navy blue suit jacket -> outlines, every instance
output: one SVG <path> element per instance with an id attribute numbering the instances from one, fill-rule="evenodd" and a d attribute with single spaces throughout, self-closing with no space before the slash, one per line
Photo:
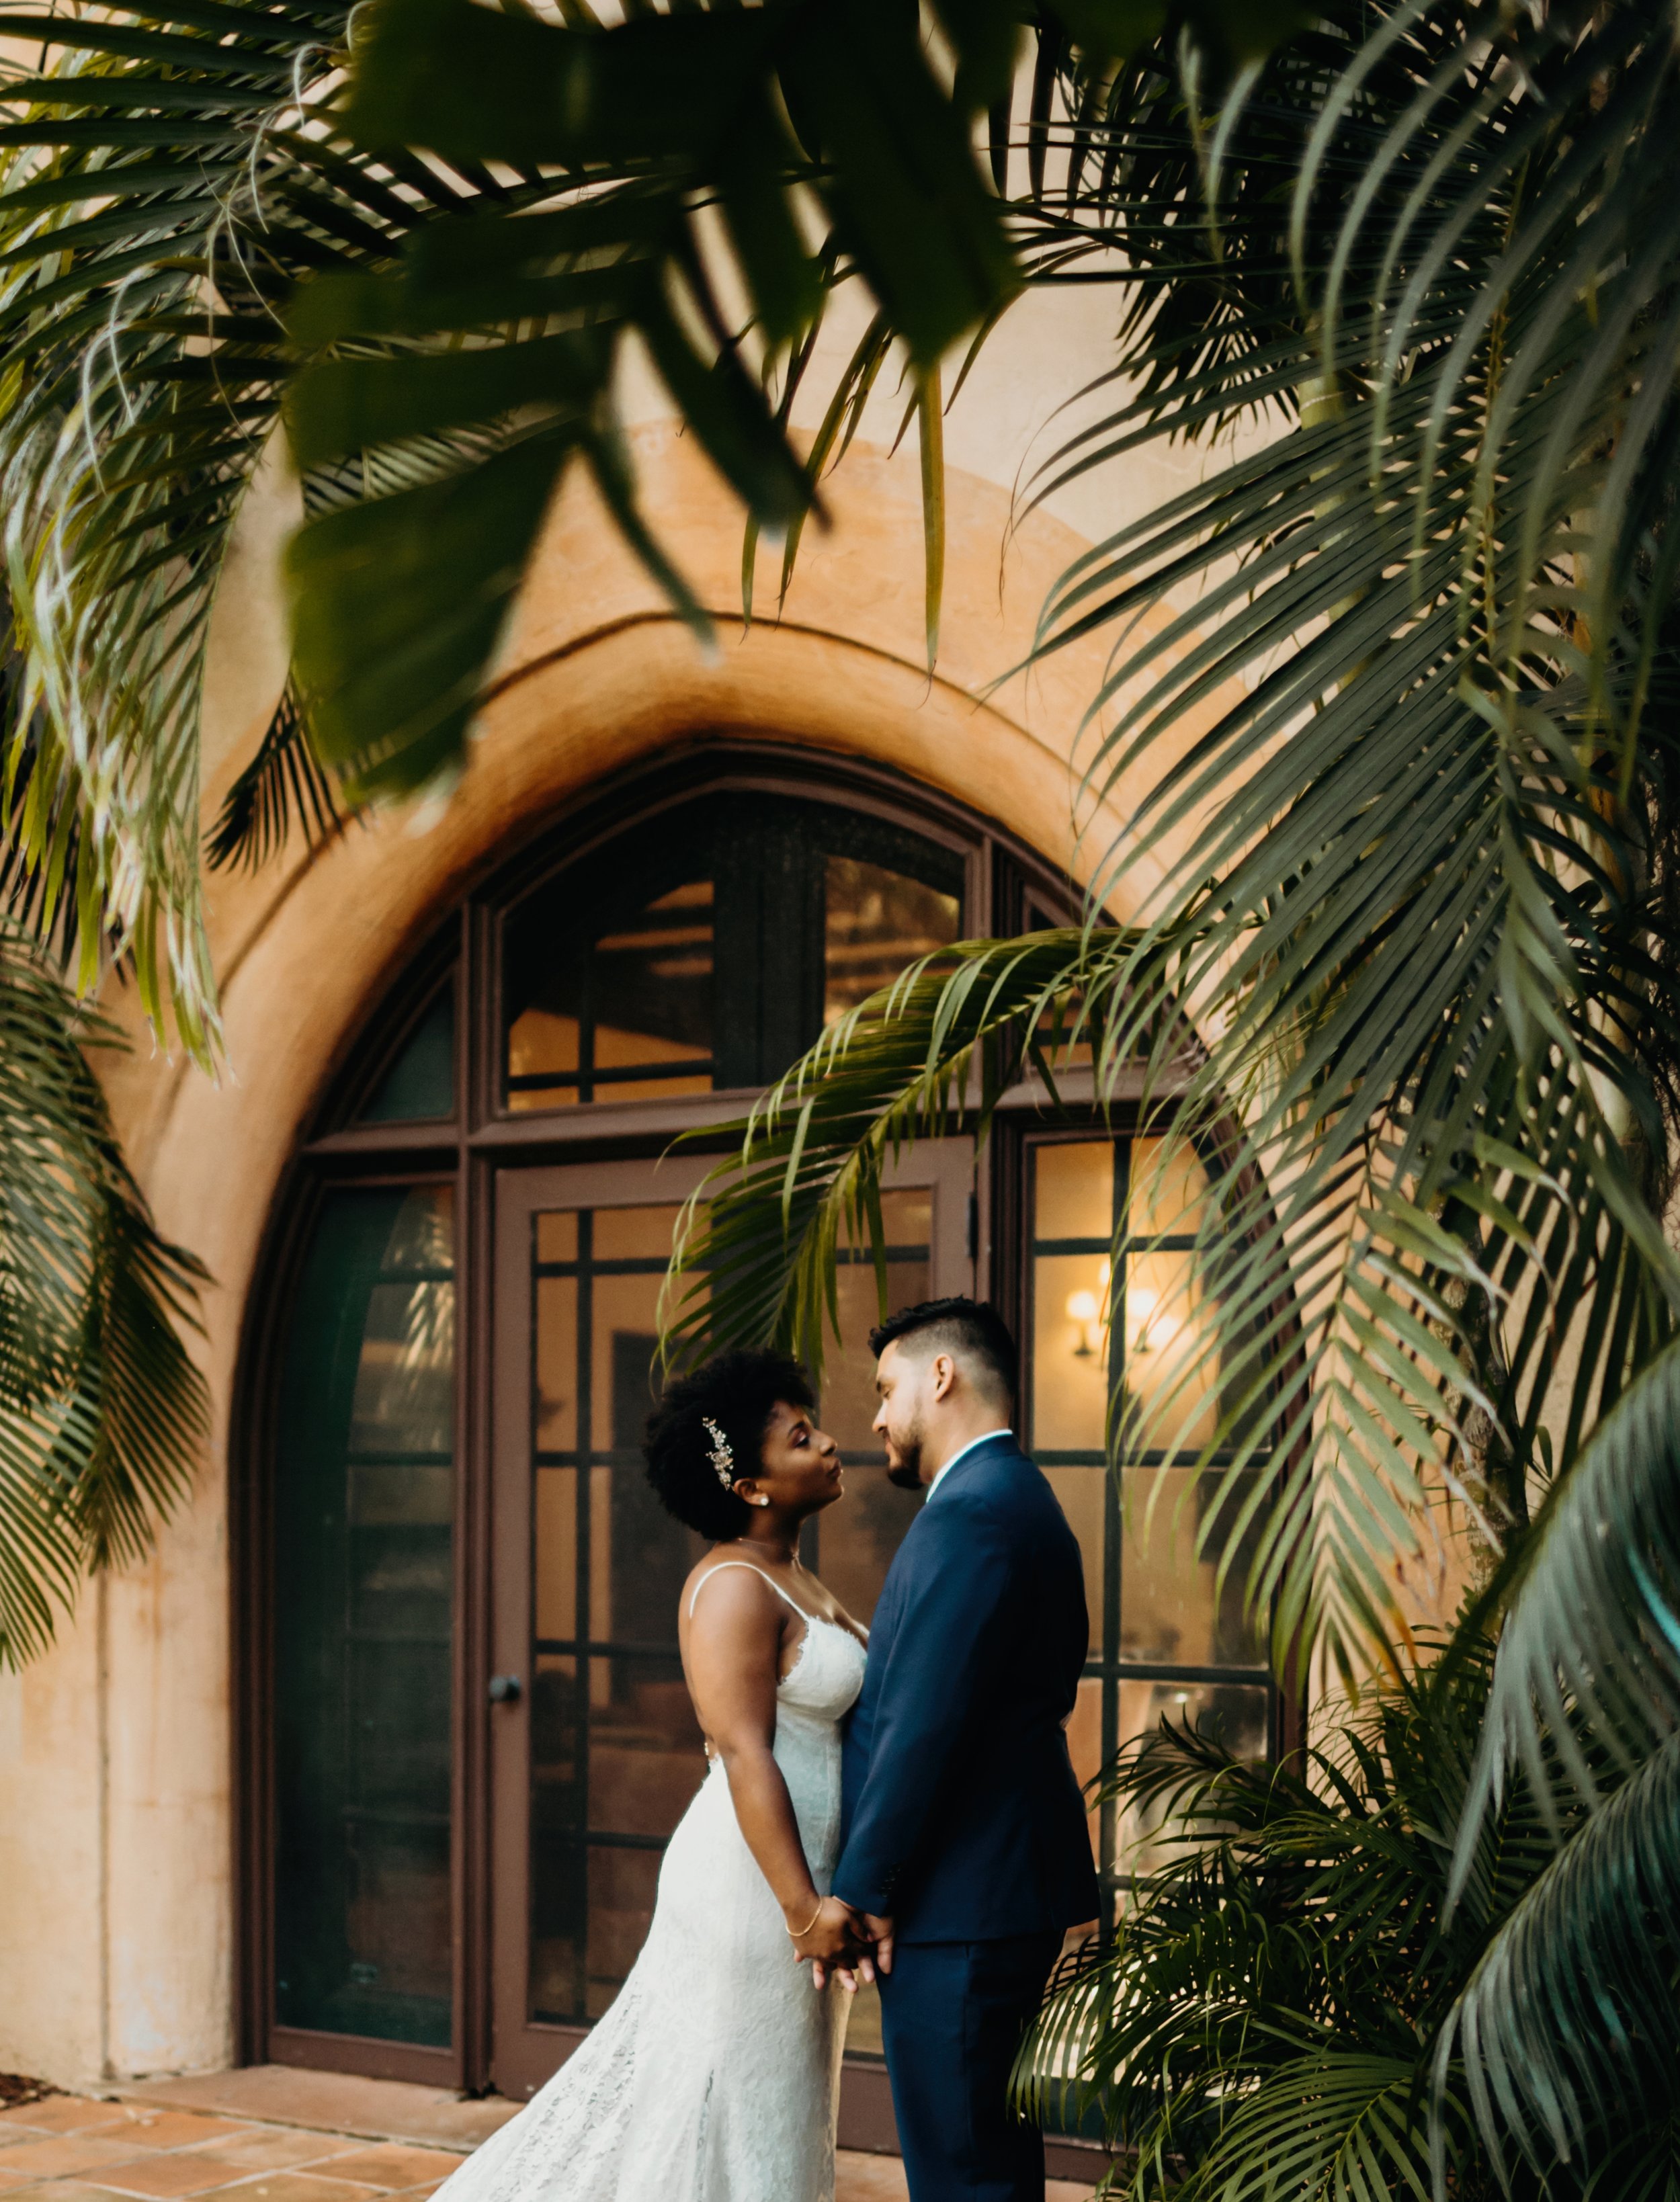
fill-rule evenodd
<path id="1" fill-rule="evenodd" d="M 1098 1894 L 1084 1808 L 1070 1763 L 1063 1724 L 1072 1709 L 1089 1639 L 1082 1560 L 1076 1541 L 1045 1477 L 1005 1432 L 979 1444 L 953 1465 L 913 1522 L 889 1570 L 871 1629 L 865 1681 L 845 1736 L 842 1850 L 832 1887 L 857 1909 L 894 1917 L 899 1940 L 919 1942 L 987 1940 L 1068 1927 L 1098 1916 Z"/>

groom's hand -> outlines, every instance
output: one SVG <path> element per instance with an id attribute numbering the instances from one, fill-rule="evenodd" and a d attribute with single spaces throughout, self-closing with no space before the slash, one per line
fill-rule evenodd
<path id="1" fill-rule="evenodd" d="M 875 1964 L 881 1973 L 891 1973 L 895 1924 L 892 1918 L 864 1913 L 862 1916 L 863 1926 L 869 1939 L 874 1945 Z"/>
<path id="2" fill-rule="evenodd" d="M 865 1940 L 858 1916 L 839 1898 L 823 1898 L 813 1922 L 793 1942 L 798 1961 L 812 1963 L 814 1986 L 822 1989 L 830 1971 L 841 1971 L 854 1961 Z"/>
<path id="3" fill-rule="evenodd" d="M 854 1992 L 860 1982 L 872 1984 L 879 1973 L 891 1971 L 893 1941 L 893 1922 L 887 1918 L 865 1913 L 858 1915 L 861 1939 L 864 1945 L 854 1969 L 851 1964 L 834 1967 L 835 1974 L 849 1992 Z M 819 1987 L 822 1984 L 820 1977 L 816 1982 Z"/>

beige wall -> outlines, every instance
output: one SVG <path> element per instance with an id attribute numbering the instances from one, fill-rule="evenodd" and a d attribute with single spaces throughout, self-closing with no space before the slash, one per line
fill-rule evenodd
<path id="1" fill-rule="evenodd" d="M 1070 745 L 1103 668 L 1100 645 L 1068 653 L 979 704 L 975 694 L 1023 655 L 1046 587 L 1087 540 L 1164 487 L 1157 468 L 1099 492 L 1088 482 L 1023 525 L 1004 555 L 1012 488 L 1037 428 L 1058 402 L 1106 362 L 1103 312 L 1072 293 L 1009 324 L 995 358 L 952 415 L 945 638 L 934 680 L 923 663 L 921 521 L 915 455 L 888 456 L 888 399 L 832 486 L 833 529 L 810 535 L 783 621 L 740 624 L 739 517 L 693 449 L 645 399 L 634 433 L 650 512 L 722 623 L 722 651 L 707 664 L 620 549 L 587 494 L 569 490 L 552 518 L 466 779 L 452 804 L 426 827 L 387 819 L 311 855 L 294 846 L 260 874 L 213 880 L 210 923 L 227 1020 L 227 1065 L 219 1083 L 155 1053 L 144 1035 L 110 1085 L 128 1151 L 164 1229 L 194 1247 L 214 1273 L 203 1352 L 215 1404 L 214 1440 L 193 1498 L 147 1565 L 91 1589 L 55 1652 L 0 1692 L 0 2064 L 69 2082 L 220 2065 L 231 2057 L 233 1932 L 225 1436 L 245 1295 L 280 1172 L 336 1057 L 432 913 L 508 846 L 605 771 L 713 730 L 883 760 L 993 815 L 1055 859 L 1081 868 Z M 294 503 L 277 467 L 254 496 L 219 609 L 208 692 L 206 816 L 250 753 L 277 695 L 285 651 L 274 566 Z M 764 562 L 758 600 L 772 603 L 774 572 Z"/>

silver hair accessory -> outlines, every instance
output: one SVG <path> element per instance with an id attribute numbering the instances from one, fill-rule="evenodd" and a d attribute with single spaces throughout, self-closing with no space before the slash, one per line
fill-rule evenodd
<path id="1" fill-rule="evenodd" d="M 724 1434 L 716 1422 L 708 1416 L 702 1416 L 703 1424 L 715 1442 L 708 1457 L 724 1489 L 733 1492 L 735 1478 L 733 1451 Z"/>

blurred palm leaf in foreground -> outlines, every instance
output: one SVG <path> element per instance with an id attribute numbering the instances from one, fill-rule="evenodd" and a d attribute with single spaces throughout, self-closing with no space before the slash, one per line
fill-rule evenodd
<path id="1" fill-rule="evenodd" d="M 77 1007 L 25 927 L 0 917 L 0 1669 L 17 1666 L 44 1648 L 85 1570 L 136 1560 L 148 1547 L 155 1523 L 182 1498 L 205 1432 L 204 1387 L 180 1335 L 194 1323 L 203 1269 L 192 1256 L 159 1237 L 116 1146 L 103 1094 L 83 1051 L 113 1043 L 109 1027 Z"/>
<path id="2" fill-rule="evenodd" d="M 579 3 L 551 18 L 453 0 L 374 0 L 360 20 L 344 129 L 374 161 L 417 149 L 464 175 L 517 176 L 531 203 L 486 191 L 473 213 L 414 229 L 398 268 L 311 282 L 289 314 L 299 343 L 327 350 L 300 374 L 288 402 L 293 450 L 306 469 L 377 450 L 405 456 L 410 475 L 305 528 L 292 551 L 298 663 L 317 742 L 358 793 L 404 794 L 456 772 L 499 633 L 557 482 L 574 459 L 584 464 L 624 538 L 704 641 L 712 621 L 643 518 L 614 397 L 632 344 L 651 363 L 689 431 L 746 509 L 747 595 L 757 538 L 795 543 L 826 458 L 847 439 L 889 354 L 898 354 L 921 426 L 928 511 L 929 656 L 936 647 L 940 563 L 940 362 L 953 345 L 989 327 L 1022 287 L 1016 237 L 972 135 L 982 111 L 1004 149 L 1023 24 L 1012 0 L 943 0 L 927 21 L 897 0 L 769 0 L 757 7 L 631 8 L 610 28 Z M 790 441 L 788 421 L 829 299 L 847 282 L 862 285 L 875 310 L 837 385 L 809 460 Z M 1055 0 L 1038 28 L 1051 62 L 1070 36 L 1092 68 L 1161 34 L 1168 10 L 1106 0 Z M 1219 54 L 1276 34 L 1292 14 L 1199 0 L 1174 21 Z M 931 31 L 952 64 L 943 74 L 928 48 Z"/>

